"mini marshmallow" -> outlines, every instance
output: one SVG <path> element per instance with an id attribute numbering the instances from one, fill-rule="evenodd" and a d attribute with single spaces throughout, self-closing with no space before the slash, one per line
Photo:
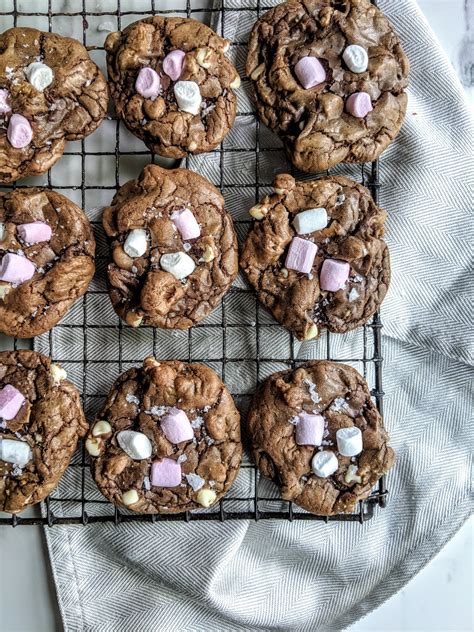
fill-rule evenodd
<path id="1" fill-rule="evenodd" d="M 12 114 L 7 130 L 7 137 L 13 148 L 23 148 L 30 144 L 33 136 L 33 132 L 29 121 L 23 116 L 19 114 Z"/>
<path id="2" fill-rule="evenodd" d="M 21 392 L 9 383 L 0 390 L 0 418 L 9 421 L 15 418 L 25 401 L 25 398 Z"/>
<path id="3" fill-rule="evenodd" d="M 150 458 L 152 451 L 152 444 L 146 435 L 140 432 L 129 430 L 125 430 L 117 433 L 117 442 L 124 452 L 133 460 L 140 460 Z"/>
<path id="4" fill-rule="evenodd" d="M 174 86 L 174 92 L 178 107 L 182 111 L 190 113 L 194 115 L 198 114 L 200 109 L 202 100 L 199 87 L 197 83 L 193 81 L 178 81 Z"/>
<path id="5" fill-rule="evenodd" d="M 26 68 L 25 72 L 29 82 L 37 90 L 41 92 L 53 82 L 54 76 L 53 70 L 45 64 L 40 62 L 33 62 Z"/>
<path id="6" fill-rule="evenodd" d="M 350 95 L 346 102 L 346 111 L 350 114 L 356 118 L 365 118 L 365 116 L 373 110 L 371 99 L 369 94 L 365 92 L 358 92 Z"/>
<path id="7" fill-rule="evenodd" d="M 25 466 L 32 458 L 32 453 L 28 444 L 24 441 L 5 439 L 0 439 L 0 459 L 6 462 L 11 463 L 21 468 Z"/>
<path id="8" fill-rule="evenodd" d="M 336 472 L 339 466 L 338 459 L 334 452 L 325 450 L 323 450 L 315 453 L 312 460 L 312 469 L 315 475 L 322 478 L 327 478 Z"/>
<path id="9" fill-rule="evenodd" d="M 361 73 L 366 71 L 368 66 L 368 56 L 367 52 L 364 48 L 359 45 L 350 45 L 346 47 L 343 53 L 343 59 L 346 64 L 351 71 L 355 73 Z"/>
<path id="10" fill-rule="evenodd" d="M 328 223 L 328 216 L 325 208 L 313 208 L 301 212 L 297 214 L 293 221 L 293 226 L 298 234 L 307 234 L 324 229 Z"/>
<path id="11" fill-rule="evenodd" d="M 299 445 L 303 445 L 320 446 L 323 439 L 324 429 L 324 419 L 321 415 L 315 414 L 310 414 L 304 411 L 303 411 L 298 415 L 299 421 L 296 426 L 296 443 Z"/>
<path id="12" fill-rule="evenodd" d="M 145 67 L 140 70 L 135 83 L 135 88 L 136 92 L 145 98 L 155 99 L 159 95 L 161 87 L 161 82 L 160 77 L 156 71 L 149 67 Z"/>
<path id="13" fill-rule="evenodd" d="M 181 280 L 189 276 L 194 270 L 196 266 L 192 258 L 186 252 L 178 252 L 174 253 L 168 253 L 161 256 L 160 261 L 160 265 L 162 269 L 171 274 L 177 279 Z"/>
<path id="14" fill-rule="evenodd" d="M 0 89 L 0 114 L 5 114 L 11 111 L 11 108 L 8 102 L 9 97 L 10 95 L 9 91 L 5 89 Z"/>
<path id="15" fill-rule="evenodd" d="M 5 281 L 16 285 L 24 282 L 32 278 L 35 272 L 35 266 L 26 257 L 14 254 L 15 253 L 6 253 L 1 261 L 0 268 L 0 281 Z"/>
<path id="16" fill-rule="evenodd" d="M 323 65 L 317 58 L 310 56 L 305 56 L 299 60 L 295 66 L 295 73 L 297 76 L 304 89 L 308 89 L 320 84 L 326 80 L 326 72 Z"/>
<path id="17" fill-rule="evenodd" d="M 351 457 L 360 454 L 363 448 L 362 433 L 360 429 L 354 426 L 351 427 L 341 428 L 336 433 L 337 444 L 339 453 L 344 456 Z"/>
<path id="18" fill-rule="evenodd" d="M 174 459 L 164 458 L 161 460 L 153 463 L 151 469 L 151 477 L 150 477 L 152 486 L 167 487 L 177 487 L 181 482 L 181 466 Z"/>
<path id="19" fill-rule="evenodd" d="M 303 273 L 310 273 L 312 268 L 318 247 L 312 242 L 296 237 L 292 241 L 290 245 L 285 264 L 285 267 Z"/>
<path id="20" fill-rule="evenodd" d="M 344 287 L 350 273 L 350 266 L 348 262 L 332 259 L 325 259 L 322 265 L 320 273 L 320 288 L 325 291 L 329 291 L 334 292 Z"/>
<path id="21" fill-rule="evenodd" d="M 28 244 L 34 244 L 51 240 L 52 228 L 46 223 L 37 221 L 30 223 L 22 224 L 17 226 L 17 230 L 18 234 L 23 241 Z"/>
<path id="22" fill-rule="evenodd" d="M 189 208 L 185 208 L 185 209 L 172 213 L 171 218 L 176 227 L 179 231 L 183 240 L 194 239 L 201 235 L 200 227 L 194 215 Z"/>
<path id="23" fill-rule="evenodd" d="M 184 411 L 174 407 L 161 419 L 161 428 L 166 438 L 172 443 L 177 444 L 186 441 L 191 441 L 194 437 L 194 433 L 188 417 Z"/>
<path id="24" fill-rule="evenodd" d="M 170 52 L 163 60 L 163 71 L 169 76 L 172 81 L 177 81 L 181 75 L 184 63 L 185 53 L 184 51 L 177 49 Z"/>
<path id="25" fill-rule="evenodd" d="M 125 240 L 123 248 L 126 254 L 132 258 L 136 258 L 140 257 L 145 254 L 148 244 L 147 235 L 147 231 L 144 229 L 132 229 L 128 234 Z"/>

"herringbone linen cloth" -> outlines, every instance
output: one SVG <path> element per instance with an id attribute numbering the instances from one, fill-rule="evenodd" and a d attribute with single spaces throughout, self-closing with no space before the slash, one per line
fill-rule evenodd
<path id="1" fill-rule="evenodd" d="M 381 0 L 380 5 L 398 29 L 412 66 L 407 117 L 401 134 L 381 158 L 381 205 L 389 211 L 387 233 L 392 255 L 393 283 L 383 307 L 385 417 L 398 463 L 386 479 L 390 494 L 389 505 L 366 524 L 271 521 L 112 524 L 46 528 L 46 533 L 61 613 L 66 631 L 193 630 L 199 631 L 246 630 L 340 630 L 380 604 L 398 590 L 450 539 L 472 511 L 470 480 L 473 441 L 472 404 L 472 276 L 470 256 L 472 241 L 472 119 L 456 76 L 414 0 Z M 85 343 L 81 331 L 55 329 L 53 348 L 55 359 L 81 359 L 85 344 L 112 359 L 117 352 L 116 340 L 101 338 L 100 330 L 91 330 Z M 250 156 L 235 153 L 240 163 L 224 164 L 225 176 L 241 178 L 242 190 L 227 201 L 234 216 L 244 218 L 255 192 L 245 179 Z M 119 369 L 91 365 L 87 378 L 89 417 L 100 404 L 100 397 L 94 405 L 94 392 L 107 392 Z M 224 32 L 232 41 L 245 41 L 256 15 L 252 10 L 226 13 Z M 150 351 L 149 330 L 123 330 L 123 351 L 130 364 Z M 117 323 L 106 299 L 87 298 L 88 323 Z M 192 158 L 188 166 L 219 182 L 219 156 L 210 155 Z M 181 337 L 158 331 L 158 350 L 166 357 L 185 355 Z M 357 357 L 360 334 L 332 337 L 337 357 Z M 282 151 L 262 153 L 266 174 L 289 169 Z M 226 143 L 245 143 L 255 124 L 241 117 Z M 301 346 L 298 357 L 320 357 L 320 341 Z M 335 171 L 360 179 L 360 167 L 345 165 Z M 227 0 L 226 7 L 255 7 L 255 0 Z M 251 108 L 245 85 L 238 104 L 242 112 Z M 238 46 L 233 55 L 242 74 L 245 49 Z M 36 349 L 49 352 L 50 339 L 47 334 L 36 341 Z M 202 329 L 195 344 L 217 345 Z M 275 352 L 281 355 L 284 336 L 269 339 Z M 82 322 L 82 304 L 68 316 L 69 322 Z M 247 370 L 243 365 L 238 376 L 226 376 L 226 380 L 246 380 Z M 62 492 L 77 489 L 67 475 L 62 484 Z M 249 341 L 246 336 L 228 344 L 243 348 Z M 266 132 L 265 142 L 279 146 L 277 138 Z M 97 202 L 86 200 L 93 220 Z M 239 305 L 235 317 L 245 319 L 245 308 Z M 133 162 L 131 176 L 138 174 L 142 164 Z M 67 372 L 82 385 L 72 365 Z M 103 264 L 95 283 L 103 285 Z M 92 481 L 87 482 L 89 492 L 98 494 Z M 133 5 L 121 0 L 122 11 Z M 245 479 L 237 484 L 247 492 Z M 269 365 L 267 373 L 280 367 Z"/>

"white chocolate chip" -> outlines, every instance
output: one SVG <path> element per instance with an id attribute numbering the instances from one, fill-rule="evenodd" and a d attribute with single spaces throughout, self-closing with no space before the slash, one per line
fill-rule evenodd
<path id="1" fill-rule="evenodd" d="M 129 232 L 124 243 L 123 249 L 128 256 L 132 258 L 137 258 L 142 256 L 146 252 L 148 243 L 146 230 L 142 229 L 134 229 Z"/>
<path id="2" fill-rule="evenodd" d="M 215 257 L 215 254 L 213 249 L 208 243 L 205 248 L 204 252 L 202 256 L 202 260 L 207 263 L 213 261 Z"/>
<path id="3" fill-rule="evenodd" d="M 313 324 L 307 330 L 305 334 L 304 339 L 306 341 L 311 340 L 317 337 L 319 332 L 318 328 L 317 326 Z"/>
<path id="4" fill-rule="evenodd" d="M 265 69 L 265 65 L 266 64 L 262 63 L 251 73 L 251 79 L 255 81 L 262 75 Z"/>
<path id="5" fill-rule="evenodd" d="M 191 141 L 188 146 L 189 151 L 195 151 L 197 149 L 198 145 L 196 141 Z"/>
<path id="6" fill-rule="evenodd" d="M 53 82 L 54 76 L 53 70 L 45 64 L 40 62 L 33 62 L 26 68 L 25 72 L 29 82 L 37 90 L 41 92 Z"/>
<path id="7" fill-rule="evenodd" d="M 363 449 L 362 431 L 354 425 L 350 427 L 340 428 L 336 433 L 337 446 L 340 454 L 344 456 L 350 457 L 358 455 Z"/>
<path id="8" fill-rule="evenodd" d="M 240 88 L 241 84 L 241 79 L 239 75 L 238 74 L 230 84 L 229 87 L 232 89 L 236 89 Z"/>
<path id="9" fill-rule="evenodd" d="M 350 45 L 346 47 L 343 53 L 343 59 L 346 64 L 351 71 L 355 73 L 361 73 L 366 71 L 368 66 L 368 55 L 366 50 L 362 47 L 358 45 Z"/>
<path id="10" fill-rule="evenodd" d="M 296 215 L 293 221 L 293 225 L 296 231 L 299 235 L 303 234 L 307 234 L 324 229 L 328 223 L 328 216 L 325 208 L 312 208 L 301 212 Z"/>
<path id="11" fill-rule="evenodd" d="M 132 314 L 130 315 L 129 315 L 126 322 L 131 326 L 135 328 L 138 328 L 141 324 L 143 320 L 143 316 L 140 316 L 136 314 Z"/>
<path id="12" fill-rule="evenodd" d="M 225 53 L 229 50 L 231 42 L 228 40 L 226 40 L 224 45 L 223 48 L 223 52 Z"/>
<path id="13" fill-rule="evenodd" d="M 22 468 L 31 460 L 32 456 L 31 450 L 28 444 L 24 441 L 20 441 L 0 438 L 0 460 L 10 463 Z"/>
<path id="14" fill-rule="evenodd" d="M 109 422 L 108 422 L 104 420 L 100 420 L 102 421 L 98 421 L 93 427 L 92 430 L 92 434 L 95 438 L 96 437 L 108 434 L 112 432 L 112 428 Z"/>
<path id="15" fill-rule="evenodd" d="M 173 275 L 177 279 L 181 280 L 189 276 L 194 270 L 196 266 L 193 259 L 185 252 L 178 252 L 174 253 L 168 253 L 161 256 L 160 260 L 160 264 L 163 269 Z"/>
<path id="16" fill-rule="evenodd" d="M 138 492 L 134 489 L 132 489 L 127 491 L 122 494 L 122 503 L 126 506 L 130 506 L 138 502 L 139 498 Z"/>
<path id="17" fill-rule="evenodd" d="M 54 364 L 51 364 L 51 372 L 54 384 L 57 385 L 62 381 L 66 379 L 67 377 L 67 373 L 62 367 L 57 364 L 52 363 Z"/>
<path id="18" fill-rule="evenodd" d="M 262 220 L 268 212 L 268 208 L 267 208 L 261 204 L 257 204 L 250 209 L 249 214 L 257 220 Z"/>
<path id="19" fill-rule="evenodd" d="M 199 87 L 197 83 L 193 81 L 177 81 L 174 86 L 174 92 L 178 107 L 182 111 L 190 113 L 194 115 L 198 114 L 201 106 L 201 101 L 202 101 Z"/>
<path id="20" fill-rule="evenodd" d="M 125 430 L 117 433 L 117 442 L 124 452 L 133 460 L 140 460 L 149 458 L 152 453 L 152 444 L 145 434 L 131 430 Z"/>
<path id="21" fill-rule="evenodd" d="M 312 460 L 312 469 L 315 475 L 322 478 L 327 478 L 336 472 L 339 466 L 337 457 L 333 451 L 322 450 L 315 453 Z"/>
<path id="22" fill-rule="evenodd" d="M 102 442 L 100 438 L 88 437 L 85 443 L 86 451 L 92 456 L 96 457 L 100 455 L 101 451 Z"/>
<path id="23" fill-rule="evenodd" d="M 0 283 L 0 300 L 3 300 L 8 293 L 9 293 L 12 288 L 11 284 L 7 283 Z"/>
<path id="24" fill-rule="evenodd" d="M 211 62 L 208 59 L 210 55 L 213 52 L 208 48 L 199 48 L 196 54 L 196 60 L 199 66 L 203 67 L 203 68 L 207 69 L 211 66 Z"/>
<path id="25" fill-rule="evenodd" d="M 344 479 L 346 483 L 348 483 L 355 482 L 360 484 L 362 481 L 361 476 L 357 475 L 358 469 L 356 465 L 350 464 L 344 478 Z"/>
<path id="26" fill-rule="evenodd" d="M 215 501 L 217 497 L 216 492 L 210 489 L 201 489 L 198 493 L 196 497 L 196 501 L 204 507 L 207 508 L 211 506 Z"/>
<path id="27" fill-rule="evenodd" d="M 288 278 L 289 274 L 288 270 L 286 268 L 282 268 L 280 272 L 283 277 L 284 278 Z"/>

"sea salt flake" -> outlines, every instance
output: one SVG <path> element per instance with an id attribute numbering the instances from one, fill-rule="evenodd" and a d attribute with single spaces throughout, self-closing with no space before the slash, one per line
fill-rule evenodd
<path id="1" fill-rule="evenodd" d="M 170 407 L 166 406 L 153 406 L 149 409 L 151 410 L 144 411 L 148 414 L 149 414 L 160 417 L 167 413 Z"/>
<path id="2" fill-rule="evenodd" d="M 300 421 L 300 418 L 297 414 L 289 419 L 289 423 L 290 423 L 296 426 Z"/>
<path id="3" fill-rule="evenodd" d="M 211 481 L 208 481 L 209 486 L 212 488 L 214 488 L 216 484 L 217 483 L 213 480 L 209 480 Z"/>
<path id="4" fill-rule="evenodd" d="M 353 282 L 358 283 L 362 282 L 364 279 L 364 277 L 363 276 L 359 274 L 355 274 L 354 276 L 349 279 L 353 281 Z"/>
<path id="5" fill-rule="evenodd" d="M 193 429 L 197 429 L 201 427 L 203 425 L 204 421 L 203 417 L 202 416 L 198 416 L 193 420 L 191 421 L 191 425 Z"/>
<path id="6" fill-rule="evenodd" d="M 211 405 L 208 405 L 204 406 L 202 410 L 203 410 L 204 413 L 206 413 L 211 409 Z"/>
<path id="7" fill-rule="evenodd" d="M 187 456 L 186 454 L 182 454 L 178 457 L 177 462 L 179 464 L 181 464 L 187 461 Z"/>
<path id="8" fill-rule="evenodd" d="M 312 381 L 307 378 L 305 378 L 304 380 L 303 378 L 303 383 L 307 385 L 309 390 L 309 392 L 311 399 L 315 404 L 320 403 L 321 399 L 318 393 L 317 394 L 316 385 Z"/>
<path id="9" fill-rule="evenodd" d="M 143 482 L 143 486 L 148 492 L 151 488 L 151 484 L 150 479 L 148 476 L 145 476 Z"/>
<path id="10" fill-rule="evenodd" d="M 358 291 L 354 288 L 352 288 L 349 293 L 348 296 L 348 298 L 349 302 L 354 302 L 360 295 Z"/>
<path id="11" fill-rule="evenodd" d="M 190 473 L 192 474 L 186 474 L 185 477 L 187 480 L 189 485 L 192 487 L 193 491 L 197 491 L 202 488 L 205 483 L 205 480 L 200 476 L 196 474 Z"/>
<path id="12" fill-rule="evenodd" d="M 332 403 L 329 408 L 331 411 L 338 412 L 344 411 L 347 412 L 351 409 L 350 408 L 347 402 L 344 398 L 340 397 L 337 397 Z"/>
<path id="13" fill-rule="evenodd" d="M 12 470 L 11 474 L 16 477 L 17 476 L 21 476 L 23 472 L 22 468 L 21 468 L 16 465 L 15 465 Z"/>
<path id="14" fill-rule="evenodd" d="M 183 248 L 185 252 L 189 252 L 191 250 L 192 246 L 192 245 L 186 242 L 183 243 Z"/>
<path id="15" fill-rule="evenodd" d="M 127 402 L 139 405 L 140 403 L 140 402 L 139 398 L 134 395 L 130 393 L 128 393 L 125 398 Z"/>
<path id="16" fill-rule="evenodd" d="M 215 443 L 214 439 L 213 439 L 210 437 L 206 437 L 205 440 L 207 444 L 208 446 L 209 444 L 209 446 L 214 444 Z"/>

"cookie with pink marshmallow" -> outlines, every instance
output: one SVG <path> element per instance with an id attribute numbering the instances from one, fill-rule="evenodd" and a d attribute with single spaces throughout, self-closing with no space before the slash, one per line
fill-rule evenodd
<path id="1" fill-rule="evenodd" d="M 260 300 L 280 323 L 291 331 L 302 341 L 313 341 L 325 330 L 343 334 L 366 323 L 382 303 L 390 282 L 390 263 L 387 245 L 383 238 L 386 213 L 375 203 L 368 190 L 356 182 L 340 176 L 333 176 L 297 182 L 290 174 L 280 174 L 274 180 L 274 192 L 265 196 L 248 211 L 254 221 L 242 248 L 241 266 Z"/>

